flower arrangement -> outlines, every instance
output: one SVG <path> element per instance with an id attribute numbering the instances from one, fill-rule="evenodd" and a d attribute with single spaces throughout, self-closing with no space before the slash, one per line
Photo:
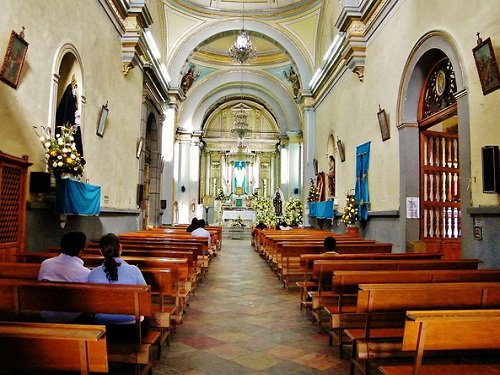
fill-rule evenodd
<path id="1" fill-rule="evenodd" d="M 221 188 L 220 188 L 215 198 L 215 200 L 219 200 L 221 201 L 225 200 L 224 190 Z"/>
<path id="2" fill-rule="evenodd" d="M 256 221 L 257 223 L 262 221 L 266 226 L 271 227 L 275 226 L 278 222 L 278 218 L 276 215 L 273 203 L 271 199 L 258 196 L 256 196 L 252 199 L 251 208 L 256 212 Z"/>
<path id="3" fill-rule="evenodd" d="M 45 134 L 39 137 L 45 149 L 45 156 L 48 168 L 53 171 L 54 175 L 59 175 L 63 173 L 67 173 L 77 177 L 81 177 L 84 171 L 84 170 L 81 158 L 76 148 L 73 135 L 73 131 L 69 125 L 60 127 L 60 134 L 56 134 L 55 137 L 51 137 L 50 130 L 43 127 Z"/>
<path id="4" fill-rule="evenodd" d="M 344 222 L 347 226 L 351 226 L 353 225 L 357 222 L 358 218 L 358 211 L 357 202 L 355 196 L 352 192 L 347 193 L 346 196 L 346 206 L 344 207 L 344 211 L 340 221 Z"/>
<path id="5" fill-rule="evenodd" d="M 236 228 L 245 228 L 246 226 L 243 222 L 241 218 L 241 217 L 238 216 L 237 219 L 236 219 L 231 223 L 231 227 Z"/>
<path id="6" fill-rule="evenodd" d="M 292 226 L 297 225 L 301 225 L 303 222 L 303 206 L 301 200 L 296 197 L 291 197 L 285 202 L 284 207 L 285 212 L 284 219 L 286 223 Z"/>

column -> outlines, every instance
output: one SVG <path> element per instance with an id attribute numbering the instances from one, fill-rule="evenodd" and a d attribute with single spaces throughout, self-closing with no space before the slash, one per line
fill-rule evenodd
<path id="1" fill-rule="evenodd" d="M 302 170 L 303 166 L 302 153 L 302 133 L 297 131 L 287 132 L 288 138 L 288 193 L 287 198 L 297 194 L 302 195 L 303 187 L 302 178 Z M 296 189 L 298 189 L 298 193 L 295 193 Z"/>
<path id="2" fill-rule="evenodd" d="M 314 98 L 310 97 L 304 97 L 302 105 L 304 110 L 303 139 L 304 149 L 302 171 L 302 186 L 304 187 L 309 186 L 310 179 L 315 177 L 314 174 L 313 161 L 314 155 L 315 123 Z M 307 197 L 307 189 L 302 189 L 301 195 L 301 199 L 304 204 L 304 226 L 310 226 L 309 219 L 307 213 L 307 207 L 306 203 Z"/>

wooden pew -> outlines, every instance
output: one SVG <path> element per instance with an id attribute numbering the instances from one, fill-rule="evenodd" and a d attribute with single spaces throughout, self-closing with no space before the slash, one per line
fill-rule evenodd
<path id="1" fill-rule="evenodd" d="M 105 326 L 97 325 L 86 325 L 16 322 L 10 322 L 0 321 L 0 339 L 2 346 L 0 353 L 0 361 L 2 370 L 20 371 L 25 370 L 78 371 L 82 374 L 88 374 L 96 372 L 108 373 L 108 363 Z"/>
<path id="2" fill-rule="evenodd" d="M 176 313 L 176 298 L 178 298 L 174 290 L 175 285 L 173 284 L 172 271 L 169 269 L 143 268 L 141 270 L 147 283 L 151 288 L 152 295 L 156 297 L 157 303 L 153 303 L 153 315 L 154 319 L 151 320 L 151 326 L 159 331 L 161 336 L 157 343 L 157 354 L 161 356 L 161 349 L 163 344 L 168 342 L 171 333 L 170 326 L 170 320 Z M 37 280 L 40 266 L 40 263 L 18 263 L 0 262 L 0 278 L 8 278 L 33 280 Z"/>
<path id="3" fill-rule="evenodd" d="M 500 283 L 476 282 L 478 283 L 432 283 L 410 284 L 359 284 L 356 313 L 366 314 L 366 322 L 364 328 L 358 329 L 348 329 L 344 331 L 352 341 L 351 369 L 350 374 L 354 374 L 356 368 L 365 374 L 369 373 L 372 361 L 395 357 L 409 356 L 401 351 L 405 317 L 408 310 L 457 309 L 498 309 L 500 305 Z"/>
<path id="4" fill-rule="evenodd" d="M 476 282 L 500 282 L 500 270 L 414 270 L 408 271 L 402 270 L 396 271 L 368 271 L 365 270 L 361 271 L 334 271 L 332 283 L 332 295 L 338 300 L 335 306 L 325 306 L 325 308 L 330 315 L 330 332 L 329 345 L 335 340 L 339 346 L 339 351 L 341 358 L 343 353 L 343 346 L 346 342 L 346 337 L 342 334 L 345 328 L 360 328 L 364 327 L 365 321 L 364 316 L 355 314 L 357 294 L 360 284 L 364 284 L 425 283 Z"/>
<path id="5" fill-rule="evenodd" d="M 330 310 L 334 310 L 337 303 L 336 296 L 332 298 L 331 283 L 333 272 L 337 270 L 420 270 L 429 269 L 477 269 L 480 262 L 480 259 L 462 259 L 458 260 L 322 260 L 314 261 L 313 268 L 312 277 L 318 281 L 318 290 L 314 292 L 307 292 L 312 301 L 312 306 L 313 320 L 321 324 L 321 310 L 328 305 Z"/>
<path id="6" fill-rule="evenodd" d="M 318 281 L 312 279 L 312 273 L 314 261 L 319 260 L 387 260 L 391 259 L 393 260 L 404 259 L 408 260 L 429 259 L 441 259 L 443 255 L 442 253 L 379 253 L 357 254 L 339 254 L 336 252 L 327 252 L 320 254 L 304 254 L 300 256 L 300 266 L 303 271 L 303 275 L 302 280 L 296 283 L 300 290 L 300 308 L 311 308 L 312 302 L 308 300 L 307 295 L 308 291 L 318 291 Z"/>
<path id="7" fill-rule="evenodd" d="M 460 364 L 445 362 L 434 359 L 432 364 L 423 364 L 424 355 L 431 351 L 439 351 L 445 355 L 452 355 L 459 350 L 461 356 L 465 354 L 464 350 L 483 350 L 500 349 L 500 310 L 463 310 L 455 311 L 451 310 L 441 311 L 409 311 L 405 323 L 402 350 L 416 352 L 413 365 L 401 365 L 383 366 L 379 369 L 383 375 L 427 375 L 460 374 L 475 375 L 500 374 L 500 365 L 497 357 L 495 363 L 487 364 L 475 361 L 477 363 Z"/>
<path id="8" fill-rule="evenodd" d="M 0 320 L 20 320 L 33 319 L 37 312 L 44 311 L 80 312 L 90 314 L 101 313 L 134 315 L 136 320 L 135 327 L 136 337 L 133 343 L 108 343 L 108 361 L 135 364 L 136 374 L 145 374 L 149 372 L 152 366 L 151 344 L 143 341 L 151 341 L 142 330 L 140 321 L 142 316 L 147 317 L 152 317 L 151 290 L 149 286 L 136 285 L 45 282 L 15 279 L 0 279 Z"/>
<path id="9" fill-rule="evenodd" d="M 155 269 L 162 269 L 171 270 L 172 274 L 172 283 L 173 287 L 172 298 L 175 302 L 175 310 L 171 314 L 172 323 L 179 324 L 182 322 L 183 315 L 186 308 L 191 290 L 191 285 L 189 280 L 190 274 L 188 259 L 182 258 L 161 258 L 151 257 L 123 256 L 122 258 L 130 264 L 138 266 L 141 270 L 146 268 Z M 46 259 L 54 256 L 56 254 L 45 252 L 27 252 L 15 254 L 19 260 L 25 262 L 40 263 Z M 86 267 L 92 268 L 101 265 L 103 261 L 102 255 L 86 254 L 81 255 Z"/>

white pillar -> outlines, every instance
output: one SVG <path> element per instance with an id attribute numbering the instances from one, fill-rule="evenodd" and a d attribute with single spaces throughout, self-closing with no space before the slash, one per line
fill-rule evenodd
<path id="1" fill-rule="evenodd" d="M 302 178 L 302 187 L 310 187 L 310 179 L 315 177 L 313 164 L 314 154 L 315 124 L 314 100 L 310 97 L 305 97 L 303 102 L 304 114 L 303 134 L 304 142 L 303 162 L 302 171 L 303 169 Z M 306 203 L 308 193 L 307 188 L 303 188 L 301 195 L 302 202 L 304 202 L 304 226 L 310 225 Z"/>

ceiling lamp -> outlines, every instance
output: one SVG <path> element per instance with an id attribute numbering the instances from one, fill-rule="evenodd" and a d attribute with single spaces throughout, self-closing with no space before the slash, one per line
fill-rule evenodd
<path id="1" fill-rule="evenodd" d="M 256 54 L 256 50 L 253 46 L 247 31 L 243 28 L 239 33 L 233 45 L 229 50 L 229 54 L 232 59 L 239 62 L 240 64 L 244 64 L 253 58 Z"/>
<path id="2" fill-rule="evenodd" d="M 244 3 L 242 3 L 243 7 L 242 14 L 242 28 L 239 32 L 233 46 L 230 47 L 229 52 L 230 57 L 235 61 L 237 61 L 241 64 L 244 64 L 253 58 L 256 54 L 256 50 L 253 46 L 248 33 L 245 29 L 244 20 Z"/>

